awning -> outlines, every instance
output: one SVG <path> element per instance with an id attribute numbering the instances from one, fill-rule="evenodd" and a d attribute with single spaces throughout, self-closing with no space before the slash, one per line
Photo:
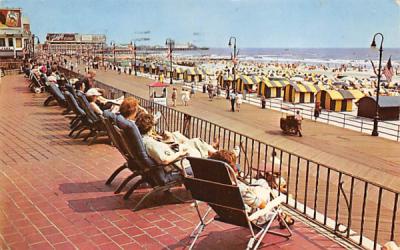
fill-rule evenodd
<path id="1" fill-rule="evenodd" d="M 315 93 L 321 90 L 322 88 L 320 86 L 312 85 L 307 85 L 299 84 L 291 82 L 290 85 L 294 88 L 296 92 L 310 92 Z"/>
<path id="2" fill-rule="evenodd" d="M 196 68 L 188 68 L 186 71 L 187 74 L 190 75 L 202 75 L 202 71 Z"/>
<path id="3" fill-rule="evenodd" d="M 264 77 L 262 81 L 266 84 L 267 87 L 274 88 L 279 88 L 284 87 L 291 83 L 288 80 L 280 79 L 279 80 L 277 79 L 274 80 L 267 77 Z"/>
<path id="4" fill-rule="evenodd" d="M 325 90 L 329 95 L 331 100 L 342 100 L 355 99 L 357 100 L 364 96 L 365 95 L 358 90 L 344 90 L 340 89 L 342 90 Z"/>
<path id="5" fill-rule="evenodd" d="M 256 82 L 252 80 L 254 79 L 246 75 L 241 75 L 240 78 L 243 82 L 244 84 L 251 85 L 256 84 Z"/>
<path id="6" fill-rule="evenodd" d="M 168 87 L 169 85 L 164 83 L 158 82 L 154 82 L 147 85 L 150 87 Z"/>

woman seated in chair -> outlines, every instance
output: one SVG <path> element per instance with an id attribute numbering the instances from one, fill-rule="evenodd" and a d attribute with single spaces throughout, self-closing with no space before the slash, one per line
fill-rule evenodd
<path id="1" fill-rule="evenodd" d="M 119 98 L 112 100 L 102 97 L 102 93 L 97 89 L 95 88 L 91 88 L 86 92 L 86 96 L 89 102 L 90 106 L 90 107 L 96 114 L 100 115 L 104 112 L 102 111 L 105 110 L 109 109 L 114 113 L 118 112 L 120 104 L 121 104 L 124 99 L 123 95 Z"/>
<path id="2" fill-rule="evenodd" d="M 159 164 L 167 164 L 171 163 L 184 155 L 188 155 L 193 157 L 206 158 L 217 151 L 215 148 L 218 145 L 210 145 L 198 138 L 189 139 L 177 132 L 171 133 L 168 135 L 172 136 L 167 140 L 171 140 L 172 144 L 161 140 L 166 136 L 160 136 L 154 133 L 153 128 L 155 124 L 154 118 L 152 114 L 141 113 L 136 119 L 135 123 L 143 137 L 143 142 L 149 156 Z"/>
<path id="3" fill-rule="evenodd" d="M 270 200 L 272 193 L 272 191 L 266 180 L 261 178 L 259 179 L 252 179 L 251 184 L 247 184 L 243 181 L 237 179 L 237 184 L 239 188 L 243 201 L 246 206 L 246 210 L 251 213 L 256 211 L 258 209 L 263 209 Z M 237 157 L 235 153 L 230 151 L 224 150 L 219 150 L 210 156 L 210 160 L 211 159 L 222 161 L 228 164 L 235 172 L 236 176 L 231 178 L 236 178 L 238 171 L 236 161 Z M 282 217 L 288 225 L 292 225 L 294 222 L 292 218 L 291 219 L 289 215 L 282 213 Z M 254 223 L 259 224 L 263 224 L 271 218 L 265 217 L 259 219 Z"/>

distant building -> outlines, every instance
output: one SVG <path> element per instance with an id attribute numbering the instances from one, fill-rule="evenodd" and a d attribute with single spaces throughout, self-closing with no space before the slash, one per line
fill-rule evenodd
<path id="1" fill-rule="evenodd" d="M 18 8 L 0 8 L 0 67 L 5 68 L 13 67 L 5 64 L 10 62 L 6 59 L 22 59 L 26 53 L 27 54 L 30 49 L 31 39 L 31 35 L 29 19 L 22 15 L 22 10 Z"/>
<path id="2" fill-rule="evenodd" d="M 56 53 L 68 55 L 73 55 L 77 54 L 82 55 L 93 55 L 96 53 L 101 53 L 106 47 L 106 36 L 101 34 L 89 34 L 67 33 L 48 33 L 43 48 L 46 52 L 51 53 Z"/>

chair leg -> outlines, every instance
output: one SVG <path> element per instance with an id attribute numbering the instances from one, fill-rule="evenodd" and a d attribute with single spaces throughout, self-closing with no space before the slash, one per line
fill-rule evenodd
<path id="1" fill-rule="evenodd" d="M 88 127 L 84 126 L 84 127 L 80 129 L 76 135 L 75 134 L 74 139 L 77 139 L 84 130 L 88 129 Z"/>
<path id="2" fill-rule="evenodd" d="M 95 132 L 95 130 L 91 129 L 90 128 L 90 133 L 85 136 L 83 140 L 83 141 L 87 141 L 89 137 L 93 136 Z"/>
<path id="3" fill-rule="evenodd" d="M 134 191 L 142 184 L 146 182 L 142 179 L 137 182 L 130 188 L 129 189 L 125 194 L 123 198 L 126 200 L 129 199 L 129 198 Z"/>
<path id="4" fill-rule="evenodd" d="M 125 179 L 119 186 L 115 191 L 114 193 L 117 194 L 121 192 L 122 190 L 127 184 L 128 183 L 134 178 L 139 175 L 137 173 L 133 173 Z"/>
<path id="5" fill-rule="evenodd" d="M 110 185 L 111 183 L 119 173 L 123 170 L 127 168 L 127 163 L 124 163 L 124 164 L 114 171 L 110 177 L 109 177 L 105 183 L 105 185 Z"/>
<path id="6" fill-rule="evenodd" d="M 205 214 L 202 216 L 199 209 L 197 201 L 195 201 L 195 207 L 200 220 L 200 221 L 193 231 L 190 236 L 190 238 L 194 238 L 190 246 L 189 245 L 189 250 L 193 249 L 193 247 L 197 240 L 200 235 L 204 229 L 206 225 L 207 225 L 213 221 L 213 218 L 206 222 L 205 221 L 206 218 L 211 211 L 212 210 L 211 207 L 209 207 Z"/>
<path id="7" fill-rule="evenodd" d="M 69 136 L 71 137 L 75 131 L 82 129 L 84 125 L 79 120 L 76 125 L 75 123 L 75 125 L 71 127 L 71 132 L 70 130 Z"/>
<path id="8" fill-rule="evenodd" d="M 140 206 L 144 201 L 146 198 L 155 193 L 165 189 L 165 187 L 157 187 L 155 188 L 151 191 L 144 195 L 141 199 L 132 210 L 135 211 L 137 211 Z"/>
<path id="9" fill-rule="evenodd" d="M 44 106 L 48 106 L 50 103 L 50 102 L 54 100 L 54 97 L 53 96 L 49 96 L 49 98 L 48 96 L 44 103 Z"/>
<path id="10" fill-rule="evenodd" d="M 88 146 L 92 145 L 97 139 L 99 135 L 99 131 L 95 131 L 94 134 L 93 138 L 89 141 Z"/>

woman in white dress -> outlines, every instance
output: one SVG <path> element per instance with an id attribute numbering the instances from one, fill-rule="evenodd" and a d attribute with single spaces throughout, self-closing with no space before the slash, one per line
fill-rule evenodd
<path id="1" fill-rule="evenodd" d="M 190 101 L 190 92 L 188 90 L 182 89 L 182 99 L 184 106 L 188 106 L 188 102 Z"/>
<path id="2" fill-rule="evenodd" d="M 243 96 L 241 92 L 238 92 L 236 96 L 236 109 L 239 113 L 240 110 L 240 107 L 243 101 Z"/>

